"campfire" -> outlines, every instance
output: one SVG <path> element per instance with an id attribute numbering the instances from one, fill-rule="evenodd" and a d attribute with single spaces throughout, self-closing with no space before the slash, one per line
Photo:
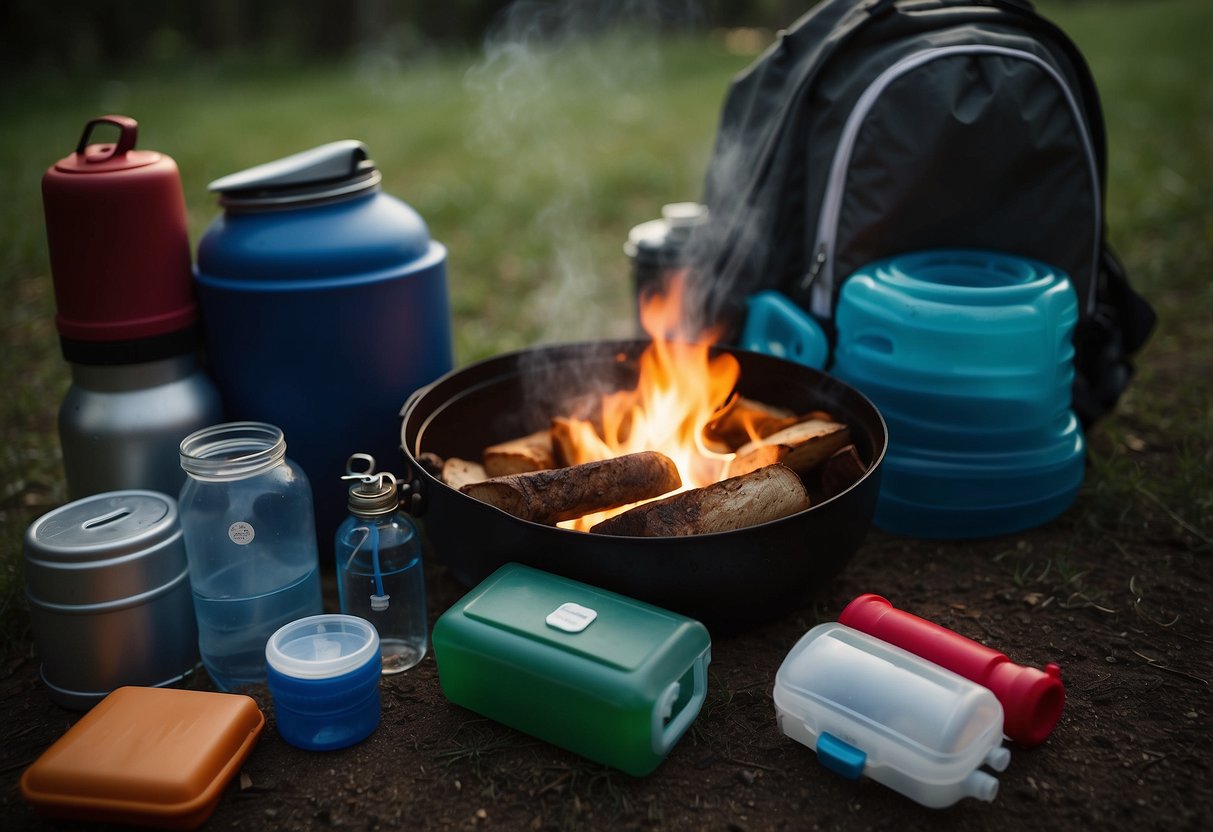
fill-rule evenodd
<path id="1" fill-rule="evenodd" d="M 569 401 L 544 430 L 485 447 L 479 460 L 426 458 L 446 485 L 525 520 L 596 534 L 636 536 L 694 535 L 742 528 L 793 514 L 846 489 L 867 471 L 851 439 L 849 427 L 822 410 L 801 414 L 739 395 L 740 364 L 732 354 L 712 351 L 718 332 L 689 338 L 682 324 L 683 285 L 674 280 L 666 292 L 642 298 L 641 323 L 651 340 L 640 357 L 637 386 L 584 400 Z"/>

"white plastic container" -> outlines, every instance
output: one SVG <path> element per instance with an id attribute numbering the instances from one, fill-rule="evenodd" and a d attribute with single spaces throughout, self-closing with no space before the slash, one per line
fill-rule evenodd
<path id="1" fill-rule="evenodd" d="M 991 802 L 997 794 L 998 780 L 980 767 L 1003 771 L 1009 763 L 1010 752 L 1002 747 L 1003 709 L 991 691 L 909 652 L 841 624 L 829 623 L 812 628 L 791 650 L 777 673 L 773 695 L 779 725 L 784 734 L 814 750 L 823 766 L 853 780 L 865 775 L 927 807 L 943 808 L 967 796 Z"/>

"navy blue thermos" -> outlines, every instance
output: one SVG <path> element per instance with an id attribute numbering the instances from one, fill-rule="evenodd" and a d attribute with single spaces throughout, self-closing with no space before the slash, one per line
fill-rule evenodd
<path id="1" fill-rule="evenodd" d="M 194 273 L 210 367 L 230 419 L 262 421 L 279 426 L 290 440 L 289 454 L 303 469 L 312 483 L 319 541 L 331 542 L 344 516 L 347 485 L 340 480 L 352 447 L 385 461 L 399 458 L 399 411 L 409 394 L 452 369 L 453 359 L 445 247 L 431 238 L 426 223 L 412 207 L 381 190 L 381 176 L 363 143 L 345 139 L 220 178 L 209 185 L 223 208 L 200 240 Z"/>

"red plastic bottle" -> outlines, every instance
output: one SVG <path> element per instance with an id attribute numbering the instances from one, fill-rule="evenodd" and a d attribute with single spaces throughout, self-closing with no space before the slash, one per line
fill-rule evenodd
<path id="1" fill-rule="evenodd" d="M 1005 654 L 984 646 L 953 631 L 892 606 L 888 600 L 875 594 L 864 594 L 851 601 L 839 616 L 839 623 L 861 631 L 920 656 L 991 690 L 1004 708 L 1004 734 L 1017 743 L 1030 747 L 1043 742 L 1057 723 L 1063 708 L 1065 695 L 1058 664 L 1050 663 L 1042 670 L 1013 663 Z"/>

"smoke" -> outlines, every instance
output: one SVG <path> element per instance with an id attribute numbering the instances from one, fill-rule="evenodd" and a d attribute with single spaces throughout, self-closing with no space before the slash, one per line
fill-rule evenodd
<path id="1" fill-rule="evenodd" d="M 591 154 L 614 140 L 644 113 L 637 103 L 640 94 L 661 76 L 661 30 L 696 19 L 698 12 L 691 2 L 561 0 L 557 2 L 520 1 L 504 9 L 485 39 L 482 59 L 467 72 L 466 86 L 475 108 L 469 147 L 495 161 L 495 191 L 531 213 L 517 218 L 520 248 L 534 258 L 536 252 L 549 252 L 543 270 L 549 275 L 540 285 L 532 286 L 520 309 L 520 326 L 548 342 L 626 336 L 636 333 L 631 307 L 620 309 L 620 288 L 630 286 L 621 238 L 608 259 L 590 244 L 603 183 L 594 181 Z M 604 309 L 623 314 L 603 315 Z"/>
<path id="2" fill-rule="evenodd" d="M 688 258 L 693 265 L 686 290 L 685 327 L 692 332 L 722 331 L 727 339 L 734 338 L 745 316 L 745 299 L 763 287 L 758 283 L 765 276 L 746 264 L 765 260 L 767 251 L 772 244 L 772 223 L 776 221 L 765 201 L 749 199 L 748 191 L 757 165 L 753 149 L 740 137 L 730 132 L 727 125 L 722 123 L 705 178 L 705 199 L 712 213 L 709 223 L 697 229 L 688 246 Z"/>

